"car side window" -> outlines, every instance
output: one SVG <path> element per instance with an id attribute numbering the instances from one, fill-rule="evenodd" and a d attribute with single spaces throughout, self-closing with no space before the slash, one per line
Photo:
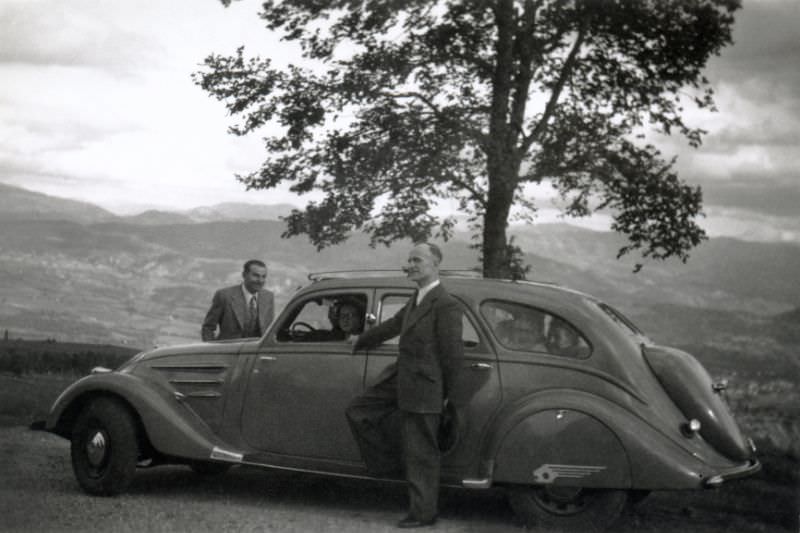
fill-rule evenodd
<path id="1" fill-rule="evenodd" d="M 410 297 L 410 294 L 401 295 L 397 294 L 387 294 L 381 298 L 378 316 L 378 323 L 382 323 L 391 318 L 406 305 L 407 302 Z M 384 342 L 384 344 L 395 345 L 399 343 L 399 337 L 397 336 Z"/>
<path id="2" fill-rule="evenodd" d="M 278 327 L 277 342 L 344 342 L 351 335 L 357 335 L 363 332 L 367 302 L 366 294 L 352 293 L 333 293 L 322 296 L 312 296 L 302 301 L 292 310 Z"/>
<path id="3" fill-rule="evenodd" d="M 590 345 L 583 335 L 571 324 L 559 317 L 537 308 L 506 301 L 491 300 L 482 303 L 480 307 L 481 314 L 488 323 L 494 336 L 501 345 L 511 350 L 540 352 L 570 358 L 588 358 L 591 352 Z"/>
<path id="4" fill-rule="evenodd" d="M 378 321 L 380 323 L 392 317 L 406 305 L 410 295 L 387 295 L 382 298 L 379 312 Z M 462 340 L 465 347 L 474 347 L 479 345 L 480 339 L 476 329 L 465 312 L 462 317 Z M 385 342 L 384 344 L 397 344 L 400 338 L 396 337 Z"/>

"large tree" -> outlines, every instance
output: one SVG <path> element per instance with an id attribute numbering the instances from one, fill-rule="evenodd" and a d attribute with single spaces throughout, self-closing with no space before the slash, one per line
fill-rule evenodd
<path id="1" fill-rule="evenodd" d="M 684 107 L 713 108 L 712 88 L 701 72 L 709 58 L 731 42 L 731 29 L 739 0 L 330 0 L 265 0 L 260 15 L 269 30 L 300 46 L 303 64 L 276 69 L 269 58 L 246 57 L 242 46 L 233 56 L 210 55 L 194 78 L 201 87 L 226 104 L 230 113 L 242 119 L 229 130 L 237 136 L 264 130 L 267 158 L 259 169 L 238 178 L 249 188 L 264 189 L 288 182 L 295 193 L 323 192 L 323 198 L 288 216 L 286 235 L 307 234 L 319 248 L 340 242 L 357 229 L 371 234 L 373 244 L 408 237 L 450 236 L 455 218 L 433 216 L 432 207 L 442 199 L 456 200 L 461 212 L 470 215 L 480 238 L 484 276 L 507 277 L 514 262 L 514 247 L 506 234 L 513 205 L 525 215 L 537 209 L 524 186 L 549 181 L 561 194 L 564 213 L 582 217 L 602 208 L 612 215 L 612 229 L 628 237 L 620 255 L 636 250 L 643 258 L 688 257 L 688 252 L 706 236 L 695 220 L 701 213 L 701 190 L 681 182 L 670 160 L 645 139 L 648 132 L 682 135 L 691 146 L 698 147 L 704 132 L 684 121 Z"/>

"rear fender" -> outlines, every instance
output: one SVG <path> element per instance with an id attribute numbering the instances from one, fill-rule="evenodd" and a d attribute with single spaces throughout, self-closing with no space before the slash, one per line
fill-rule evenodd
<path id="1" fill-rule="evenodd" d="M 527 396 L 496 418 L 492 441 L 488 442 L 483 452 L 492 467 L 491 478 L 494 483 L 554 484 L 590 487 L 648 489 L 667 489 L 700 488 L 704 480 L 716 472 L 630 411 L 599 396 L 579 391 L 554 389 Z"/>
<path id="2" fill-rule="evenodd" d="M 628 488 L 631 483 L 630 468 L 626 452 L 613 432 L 597 419 L 583 412 L 571 409 L 545 409 L 526 416 L 507 433 L 496 454 L 495 478 L 496 482 L 550 484 L 589 487 L 607 487 Z"/>
<path id="3" fill-rule="evenodd" d="M 46 421 L 45 429 L 69 439 L 73 423 L 80 410 L 94 397 L 101 395 L 113 395 L 128 404 L 141 423 L 147 438 L 155 450 L 166 455 L 194 459 L 214 459 L 241 460 L 241 454 L 221 451 L 226 448 L 199 417 L 169 391 L 142 380 L 134 375 L 127 373 L 112 372 L 87 376 L 68 387 L 56 400 Z"/>
<path id="4" fill-rule="evenodd" d="M 720 393 L 714 389 L 711 377 L 701 363 L 689 353 L 672 348 L 657 346 L 643 346 L 642 350 L 646 360 L 666 392 L 687 419 L 697 419 L 701 424 L 700 433 L 706 441 L 722 454 L 734 461 L 743 461 L 751 458 L 752 452 L 749 442 L 742 433 Z"/>

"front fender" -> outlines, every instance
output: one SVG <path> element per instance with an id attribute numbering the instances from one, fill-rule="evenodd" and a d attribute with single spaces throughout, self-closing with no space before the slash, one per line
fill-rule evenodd
<path id="1" fill-rule="evenodd" d="M 600 396 L 576 390 L 553 389 L 524 397 L 499 416 L 482 456 L 493 459 L 492 481 L 496 483 L 554 483 L 593 487 L 645 489 L 649 490 L 701 488 L 706 480 L 738 464 L 718 454 L 700 440 L 681 444 L 657 429 L 658 420 L 647 421 L 627 408 L 609 401 Z"/>
<path id="2" fill-rule="evenodd" d="M 241 453 L 232 451 L 213 434 L 204 421 L 170 392 L 127 372 L 113 372 L 86 376 L 69 386 L 56 400 L 46 420 L 45 429 L 69 439 L 73 424 L 78 414 L 91 399 L 100 395 L 112 395 L 125 402 L 139 419 L 149 441 L 155 450 L 166 455 L 191 459 L 207 459 L 212 458 L 232 460 L 240 460 Z"/>

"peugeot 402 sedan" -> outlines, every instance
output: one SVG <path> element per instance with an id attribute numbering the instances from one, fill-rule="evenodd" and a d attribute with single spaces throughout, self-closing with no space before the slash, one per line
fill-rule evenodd
<path id="1" fill-rule="evenodd" d="M 502 281 L 447 274 L 441 281 L 462 306 L 464 358 L 455 388 L 466 401 L 446 412 L 441 441 L 443 455 L 442 484 L 472 489 L 507 488 L 512 509 L 530 526 L 585 530 L 607 529 L 629 504 L 653 490 L 712 488 L 760 469 L 752 442 L 742 434 L 723 398 L 724 383 L 715 383 L 693 355 L 655 344 L 614 308 L 586 294 L 548 283 Z M 73 470 L 81 487 L 90 494 L 111 495 L 124 491 L 140 468 L 185 463 L 201 474 L 221 473 L 233 465 L 248 465 L 371 480 L 345 418 L 345 408 L 397 355 L 397 338 L 369 351 L 352 353 L 351 345 L 337 328 L 337 311 L 346 304 L 358 310 L 367 329 L 394 315 L 412 294 L 415 287 L 402 277 L 336 273 L 311 276 L 312 282 L 294 296 L 263 337 L 159 348 L 139 354 L 115 370 L 98 369 L 73 384 L 56 399 L 44 428 L 70 440 Z"/>

